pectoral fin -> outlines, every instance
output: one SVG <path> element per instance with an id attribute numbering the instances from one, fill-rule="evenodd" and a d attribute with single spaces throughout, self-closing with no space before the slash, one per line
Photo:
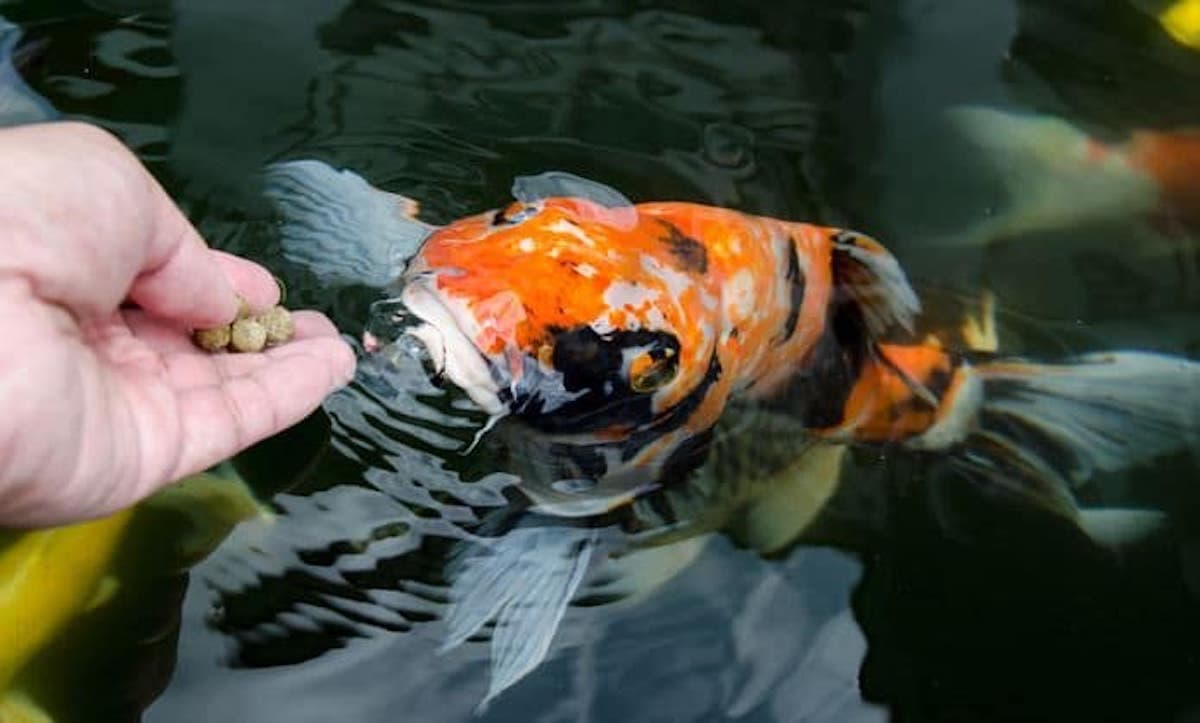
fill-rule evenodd
<path id="1" fill-rule="evenodd" d="M 519 527 L 498 538 L 489 539 L 464 551 L 452 572 L 451 600 L 446 622 L 448 631 L 443 651 L 458 646 L 477 633 L 491 620 L 496 620 L 491 642 L 492 676 L 490 687 L 481 707 L 533 670 L 546 656 L 555 633 L 588 568 L 598 537 L 597 530 L 568 527 Z"/>
<path id="2" fill-rule="evenodd" d="M 895 257 L 875 240 L 863 234 L 852 231 L 837 231 L 833 237 L 833 272 L 837 291 L 847 297 L 860 308 L 869 333 L 877 337 L 897 327 L 912 332 L 915 317 L 920 310 L 920 301 Z"/>
<path id="3" fill-rule="evenodd" d="M 59 115 L 49 102 L 30 88 L 20 75 L 14 63 L 14 54 L 21 36 L 21 30 L 16 26 L 0 16 L 0 126 L 9 126 L 49 121 L 57 118 Z"/>
<path id="4" fill-rule="evenodd" d="M 264 191 L 282 217 L 281 242 L 284 257 L 307 267 L 325 284 L 358 284 L 383 287 L 394 281 L 434 227 L 415 219 L 418 207 L 414 200 L 376 189 L 350 170 L 337 170 L 316 160 L 300 160 L 274 164 L 265 169 Z"/>

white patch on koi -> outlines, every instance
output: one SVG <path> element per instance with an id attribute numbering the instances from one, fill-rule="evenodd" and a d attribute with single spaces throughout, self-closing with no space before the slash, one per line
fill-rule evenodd
<path id="1" fill-rule="evenodd" d="M 726 314 L 732 322 L 737 323 L 751 316 L 755 309 L 756 296 L 754 275 L 747 269 L 743 269 L 733 276 L 728 283 L 724 294 L 726 302 Z"/>
<path id="2" fill-rule="evenodd" d="M 689 358 L 689 365 L 698 368 L 706 366 L 714 337 L 714 329 L 712 325 L 708 323 L 703 323 L 696 326 L 699 333 L 700 341 L 691 351 Z"/>
<path id="3" fill-rule="evenodd" d="M 587 263 L 583 263 L 573 266 L 575 272 L 584 277 L 589 279 L 595 277 L 598 271 L 595 267 Z"/>
<path id="4" fill-rule="evenodd" d="M 646 314 L 646 320 L 648 328 L 655 330 L 661 330 L 666 328 L 667 324 L 665 316 L 660 308 L 655 306 L 650 308 Z"/>
<path id="5" fill-rule="evenodd" d="M 983 403 L 983 383 L 980 378 L 968 364 L 962 366 L 964 379 L 954 391 L 952 398 L 944 401 L 943 405 L 948 402 L 947 412 L 923 433 L 907 441 L 904 446 L 916 449 L 927 450 L 942 450 L 962 441 L 970 431 L 977 414 Z"/>
<path id="6" fill-rule="evenodd" d="M 480 300 L 472 305 L 464 305 L 477 328 L 474 338 L 479 345 L 488 346 L 489 339 L 483 338 L 494 336 L 502 339 L 506 346 L 511 345 L 516 328 L 527 316 L 521 299 L 513 291 L 504 291 Z M 461 302 L 450 296 L 447 305 L 454 311 L 457 318 L 463 318 L 456 307 Z"/>
<path id="7" fill-rule="evenodd" d="M 530 237 L 525 237 L 518 242 L 517 246 L 518 250 L 524 253 L 532 253 L 536 247 L 535 241 Z"/>
<path id="8" fill-rule="evenodd" d="M 788 265 L 790 252 L 793 243 L 789 237 L 779 234 L 773 234 L 772 244 L 777 269 L 786 269 Z"/>
<path id="9" fill-rule="evenodd" d="M 573 237 L 590 248 L 595 248 L 595 241 L 591 238 L 579 227 L 564 220 L 560 219 L 547 227 L 547 230 L 556 233 Z"/>
<path id="10" fill-rule="evenodd" d="M 686 291 L 694 287 L 693 279 L 688 274 L 666 267 L 653 257 L 648 255 L 641 255 L 641 262 L 643 269 L 657 278 L 665 282 L 669 293 L 674 297 L 678 298 Z"/>
<path id="11" fill-rule="evenodd" d="M 627 309 L 648 304 L 653 304 L 660 296 L 659 292 L 634 283 L 623 281 L 615 281 L 606 288 L 603 295 L 604 302 L 612 309 Z"/>

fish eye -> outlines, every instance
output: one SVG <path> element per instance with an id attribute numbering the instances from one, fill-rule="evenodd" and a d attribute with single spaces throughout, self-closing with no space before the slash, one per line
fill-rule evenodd
<path id="1" fill-rule="evenodd" d="M 653 392 L 671 382 L 677 374 L 679 364 L 678 355 L 673 348 L 657 349 L 644 353 L 633 359 L 630 365 L 630 388 L 635 392 L 644 394 Z"/>
<path id="2" fill-rule="evenodd" d="M 535 348 L 529 349 L 522 361 L 522 379 L 514 388 L 518 418 L 539 429 L 564 433 L 598 433 L 614 439 L 653 421 L 662 411 L 655 408 L 654 392 L 679 379 L 680 345 L 675 335 L 663 330 L 629 329 L 607 330 L 602 334 L 585 324 L 569 328 L 550 327 Z"/>
<path id="3" fill-rule="evenodd" d="M 509 225 L 513 225 L 524 221 L 536 215 L 541 211 L 540 205 L 519 202 L 515 202 L 502 209 L 497 210 L 492 219 L 492 226 Z"/>

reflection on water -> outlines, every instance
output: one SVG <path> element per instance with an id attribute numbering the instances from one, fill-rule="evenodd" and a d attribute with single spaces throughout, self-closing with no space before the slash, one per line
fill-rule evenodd
<path id="1" fill-rule="evenodd" d="M 332 289 L 283 259 L 258 197 L 257 172 L 267 161 L 311 156 L 354 169 L 379 186 L 420 199 L 426 219 L 439 223 L 504 201 L 513 176 L 554 168 L 609 182 L 632 199 L 690 199 L 782 217 L 846 224 L 883 238 L 936 301 L 985 283 L 999 292 L 1005 350 L 1051 355 L 1118 346 L 1200 354 L 1195 231 L 1139 216 L 966 247 L 928 244 L 1004 211 L 1011 200 L 991 164 L 946 125 L 944 110 L 965 103 L 1054 115 L 1111 140 L 1136 129 L 1200 123 L 1200 55 L 1173 44 L 1138 9 L 1118 3 L 1008 1 L 725 3 L 581 0 L 553 5 L 457 2 L 180 0 L 158 15 L 152 3 L 105 0 L 101 12 L 73 3 L 13 2 L 2 7 L 44 45 L 25 72 L 62 112 L 96 121 L 123 136 L 165 181 L 214 244 L 261 260 L 286 279 L 294 304 L 319 307 L 357 337 L 378 294 L 363 287 Z M 1122 474 L 1102 476 L 1077 492 L 1085 502 L 1168 510 L 1167 529 L 1100 547 L 1081 534 L 907 458 L 857 453 L 801 545 L 763 560 L 745 530 L 724 519 L 728 535 L 701 535 L 593 580 L 580 604 L 569 607 L 546 662 L 487 708 L 490 720 L 783 720 L 840 721 L 897 720 L 1168 720 L 1195 706 L 1200 620 L 1196 530 L 1196 451 Z M 502 445 L 487 443 L 463 455 L 484 418 L 461 398 L 412 373 L 390 383 L 367 371 L 325 405 L 331 428 L 315 422 L 244 456 L 240 471 L 278 506 L 277 519 L 244 524 L 194 575 L 184 606 L 176 673 L 148 720 L 466 720 L 488 690 L 488 634 L 442 655 L 448 556 L 512 499 Z M 658 508 L 642 512 L 662 526 L 671 517 Z"/>

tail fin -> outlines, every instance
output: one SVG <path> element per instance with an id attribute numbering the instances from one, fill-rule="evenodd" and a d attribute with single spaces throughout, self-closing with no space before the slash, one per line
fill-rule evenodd
<path id="1" fill-rule="evenodd" d="M 1200 362 L 1151 353 L 1120 351 L 1082 356 L 1061 364 L 1043 364 L 998 360 L 969 369 L 978 380 L 981 392 L 975 418 L 953 461 L 968 474 L 999 485 L 1029 493 L 1052 509 L 1075 518 L 1075 506 L 1069 490 L 1098 471 L 1113 471 L 1151 459 L 1200 440 Z"/>

